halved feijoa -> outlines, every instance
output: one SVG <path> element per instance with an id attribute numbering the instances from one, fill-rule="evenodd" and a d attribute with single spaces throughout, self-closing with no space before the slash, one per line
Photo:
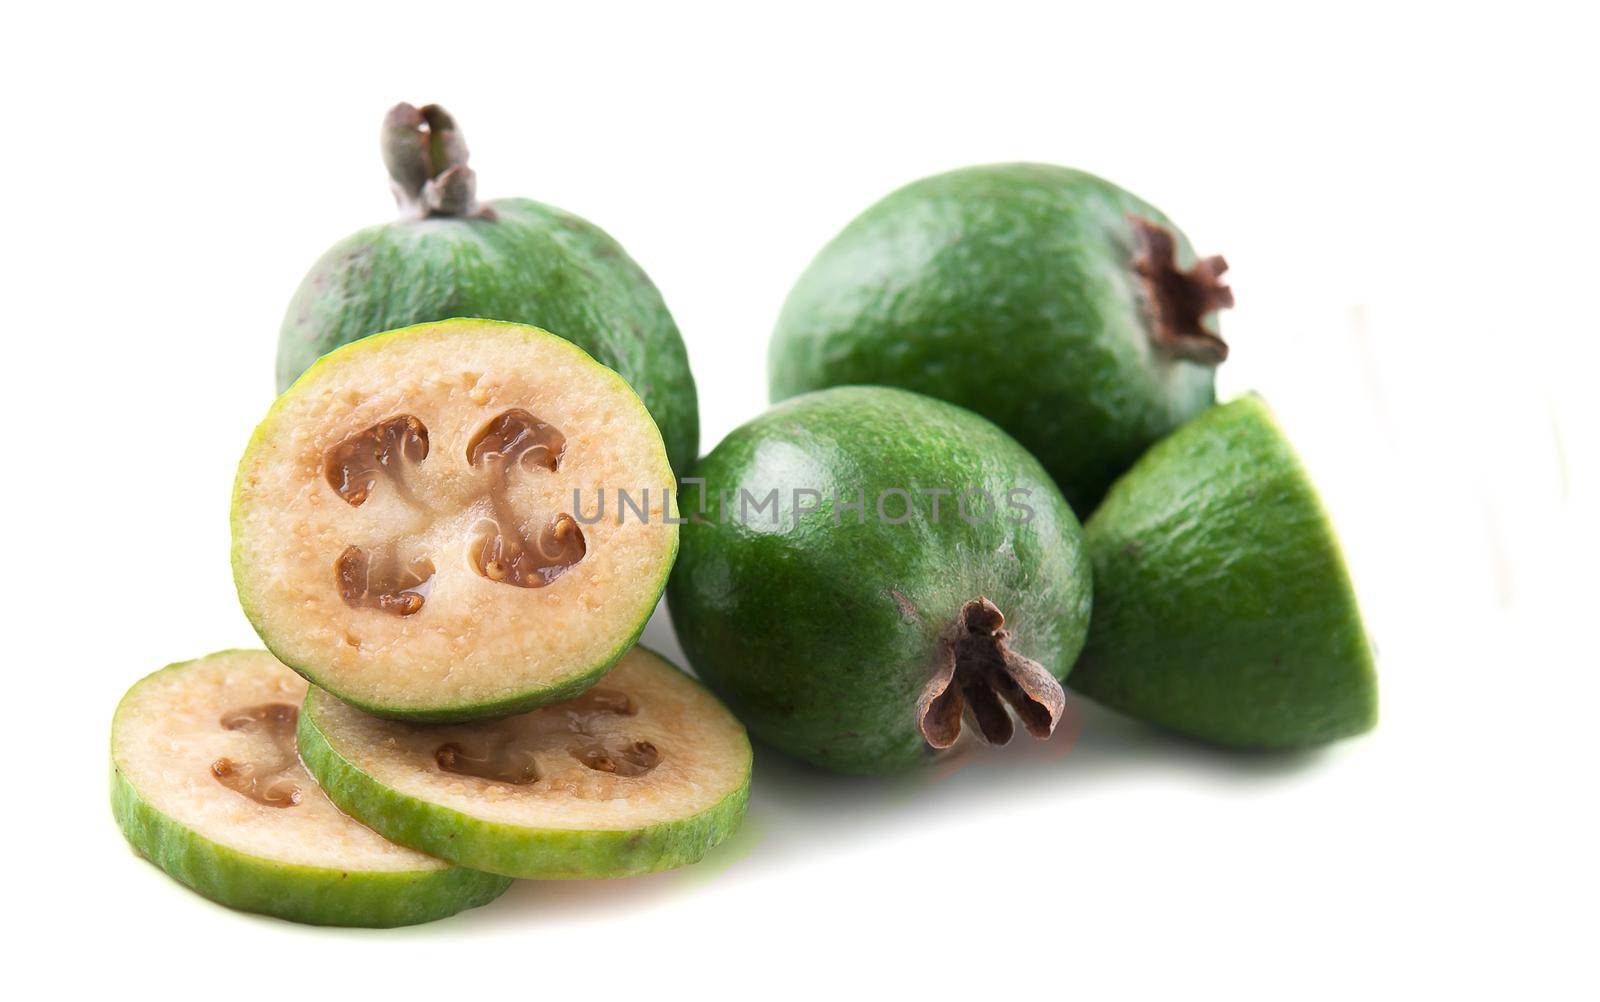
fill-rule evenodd
<path id="1" fill-rule="evenodd" d="M 296 756 L 294 727 L 307 684 L 264 651 L 226 651 L 157 671 L 134 685 L 119 704 L 112 726 L 112 808 L 123 833 L 141 854 L 196 892 L 230 907 L 313 924 L 386 927 L 431 921 L 491 901 L 510 885 L 506 878 L 451 865 L 388 841 L 338 810 L 317 787 Z"/>
<path id="2" fill-rule="evenodd" d="M 339 806 L 399 843 L 472 867 L 511 876 L 546 879 L 626 876 L 693 863 L 737 828 L 746 807 L 752 755 L 744 728 L 708 691 L 652 652 L 636 647 L 598 684 L 578 698 L 499 721 L 454 725 L 424 725 L 378 719 L 313 688 L 307 696 L 300 724 L 300 748 L 306 764 Z"/>
<path id="3" fill-rule="evenodd" d="M 509 714 L 577 694 L 601 676 L 637 638 L 662 591 L 677 548 L 671 472 L 658 430 L 628 384 L 571 343 L 534 327 L 483 320 L 451 320 L 374 335 L 327 354 L 277 401 L 255 433 L 239 466 L 233 502 L 233 565 L 242 606 L 265 643 L 284 663 L 341 698 L 380 716 L 450 722 Z"/>
<path id="4" fill-rule="evenodd" d="M 1095 596 L 1088 642 L 1068 682 L 1077 691 L 1122 712 L 1210 742 L 1251 749 L 1314 745 L 1366 731 L 1376 723 L 1378 696 L 1372 654 L 1337 540 L 1312 484 L 1267 407 L 1259 397 L 1247 396 L 1204 413 L 1152 448 L 1115 484 L 1085 528 L 1085 544 L 1094 566 Z"/>

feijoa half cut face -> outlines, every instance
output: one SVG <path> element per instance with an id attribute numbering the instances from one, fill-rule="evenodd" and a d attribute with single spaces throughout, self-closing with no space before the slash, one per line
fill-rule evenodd
<path id="1" fill-rule="evenodd" d="M 431 921 L 492 900 L 510 885 L 506 878 L 457 867 L 388 841 L 335 808 L 296 758 L 296 721 L 307 684 L 264 651 L 227 651 L 160 670 L 134 685 L 118 707 L 112 728 L 112 809 L 126 837 L 141 854 L 196 892 L 230 907 L 313 924 L 385 927 Z"/>
<path id="2" fill-rule="evenodd" d="M 483 320 L 452 320 L 375 335 L 328 354 L 278 400 L 256 432 L 239 466 L 233 503 L 233 567 L 242 605 L 265 643 L 280 659 L 319 686 L 375 714 L 401 719 L 452 721 L 506 715 L 577 694 L 605 672 L 637 638 L 662 591 L 677 548 L 672 475 L 658 430 L 627 383 L 571 343 L 537 328 Z"/>
<path id="3" fill-rule="evenodd" d="M 379 719 L 314 688 L 308 694 L 300 721 L 300 748 L 307 766 L 340 807 L 398 842 L 455 862 L 509 876 L 545 879 L 611 877 L 658 871 L 694 862 L 738 828 L 746 807 L 752 755 L 745 729 L 707 690 L 652 652 L 636 647 L 598 684 L 575 699 L 502 720 L 454 725 L 426 725 Z"/>

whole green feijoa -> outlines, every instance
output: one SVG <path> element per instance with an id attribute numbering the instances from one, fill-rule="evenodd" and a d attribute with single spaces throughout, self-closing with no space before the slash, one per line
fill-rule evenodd
<path id="1" fill-rule="evenodd" d="M 1039 458 L 1080 516 L 1086 517 L 1110 485 L 1148 446 L 1214 402 L 1213 369 L 1228 353 L 1217 333 L 1215 311 L 1232 303 L 1231 291 L 1218 280 L 1227 265 L 1220 256 L 1197 261 L 1187 239 L 1160 211 L 1108 181 L 1080 171 L 1043 164 L 1001 164 L 962 169 L 913 182 L 864 211 L 823 249 L 798 280 L 783 307 L 770 345 L 769 374 L 772 400 L 834 385 L 879 384 L 914 390 L 967 407 L 998 423 Z"/>
<path id="2" fill-rule="evenodd" d="M 1202 414 L 1150 450 L 1112 489 L 1084 530 L 1094 567 L 1096 594 L 1089 640 L 1071 679 L 1072 688 L 1114 709 L 1209 742 L 1238 747 L 1275 748 L 1313 745 L 1366 731 L 1377 722 L 1377 684 L 1371 651 L 1338 542 L 1312 484 L 1264 402 L 1248 395 Z"/>
<path id="3" fill-rule="evenodd" d="M 971 412 L 925 396 L 886 387 L 840 387 L 789 400 L 731 433 L 699 464 L 680 501 L 690 521 L 682 527 L 679 561 L 668 585 L 669 607 L 680 641 L 701 679 L 722 695 L 756 736 L 801 759 L 841 772 L 876 773 L 911 767 L 957 742 L 964 715 L 985 740 L 1003 745 L 1015 730 L 1007 703 L 1031 735 L 1048 737 L 1065 703 L 1061 684 L 1084 641 L 1092 586 L 1077 519 L 1039 462 L 998 427 Z"/>
<path id="4" fill-rule="evenodd" d="M 673 468 L 686 471 L 697 457 L 699 431 L 696 391 L 682 338 L 657 288 L 617 242 L 594 224 L 558 208 L 518 197 L 478 203 L 464 139 L 453 119 L 441 107 L 400 104 L 389 111 L 382 129 L 382 149 L 402 218 L 361 231 L 337 243 L 314 264 L 291 300 L 280 331 L 276 378 L 281 393 L 323 353 L 376 332 L 450 318 L 471 317 L 519 322 L 543 328 L 572 341 L 627 380 L 660 427 Z"/>

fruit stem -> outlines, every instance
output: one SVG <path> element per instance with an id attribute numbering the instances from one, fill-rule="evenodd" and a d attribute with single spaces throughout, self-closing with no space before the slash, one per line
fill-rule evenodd
<path id="1" fill-rule="evenodd" d="M 1176 260 L 1176 241 L 1171 231 L 1144 218 L 1130 215 L 1129 220 L 1141 245 L 1140 255 L 1133 262 L 1134 269 L 1144 280 L 1152 312 L 1151 337 L 1158 349 L 1169 355 L 1214 367 L 1228 358 L 1228 345 L 1204 325 L 1205 316 L 1234 304 L 1233 292 L 1219 279 L 1229 266 L 1221 255 L 1204 258 L 1187 271 L 1179 270 Z"/>
<path id="2" fill-rule="evenodd" d="M 381 134 L 381 149 L 396 200 L 405 218 L 417 219 L 440 216 L 492 218 L 492 211 L 478 205 L 475 196 L 475 174 L 467 164 L 469 153 L 463 137 L 454 120 L 441 106 L 429 104 L 419 109 L 403 101 L 389 110 L 385 117 Z"/>
<path id="3" fill-rule="evenodd" d="M 1014 725 L 1004 706 L 1008 703 L 1027 731 L 1036 738 L 1049 738 L 1060 719 L 1065 707 L 1065 693 L 1059 681 L 1038 663 L 1011 650 L 1002 612 L 986 598 L 981 597 L 965 604 L 944 637 L 942 662 L 920 697 L 918 708 L 921 733 L 931 747 L 942 750 L 953 745 L 959 736 L 964 715 L 970 717 L 982 738 L 993 745 L 1004 745 L 1014 736 Z"/>

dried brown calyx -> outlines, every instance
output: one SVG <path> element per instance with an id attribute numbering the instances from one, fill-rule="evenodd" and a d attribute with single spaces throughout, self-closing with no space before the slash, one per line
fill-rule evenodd
<path id="1" fill-rule="evenodd" d="M 1136 272 L 1143 278 L 1152 315 L 1152 337 L 1158 348 L 1172 356 L 1214 366 L 1228 357 L 1228 345 L 1204 326 L 1204 318 L 1211 313 L 1234 305 L 1233 292 L 1219 278 L 1229 267 L 1222 255 L 1203 258 L 1187 271 L 1179 269 L 1176 259 L 1177 243 L 1170 230 L 1138 216 L 1128 216 L 1141 247 L 1133 265 Z"/>
<path id="2" fill-rule="evenodd" d="M 410 415 L 397 415 L 353 435 L 327 450 L 324 459 L 324 476 L 328 483 L 342 499 L 353 506 L 359 506 L 368 500 L 380 477 L 387 480 L 399 496 L 413 506 L 417 503 L 407 479 L 406 464 L 418 465 L 427 458 L 429 450 L 428 431 L 420 420 Z"/>
<path id="3" fill-rule="evenodd" d="M 467 165 L 469 153 L 462 134 L 451 116 L 441 106 L 429 104 L 420 108 L 401 102 L 389 110 L 384 120 L 381 136 L 381 149 L 396 200 L 404 215 L 410 218 L 424 218 L 430 216 L 471 216 L 493 219 L 492 211 L 476 204 L 475 173 Z"/>
<path id="4" fill-rule="evenodd" d="M 293 807 L 302 801 L 302 791 L 296 777 L 298 762 L 295 739 L 298 711 L 294 705 L 282 703 L 267 703 L 230 710 L 219 721 L 224 729 L 244 732 L 257 738 L 251 757 L 246 761 L 221 756 L 210 765 L 211 774 L 222 785 L 262 805 L 277 808 Z"/>
<path id="5" fill-rule="evenodd" d="M 1040 739 L 1050 737 L 1065 707 L 1065 694 L 1060 682 L 1039 664 L 1011 650 L 1002 612 L 987 599 L 981 597 L 964 605 L 945 638 L 939 668 L 920 696 L 918 708 L 921 732 L 929 745 L 936 749 L 947 749 L 958 739 L 964 716 L 971 719 L 981 736 L 990 743 L 1003 746 L 1013 737 L 1014 729 L 1007 703 L 1030 734 Z"/>
<path id="6" fill-rule="evenodd" d="M 637 708 L 627 693 L 598 687 L 575 699 L 491 724 L 477 726 L 466 736 L 459 736 L 438 746 L 433 757 L 442 771 L 513 785 L 529 785 L 541 779 L 537 758 L 538 749 L 563 746 L 573 759 L 592 770 L 625 777 L 636 777 L 648 773 L 662 761 L 661 751 L 651 742 L 633 739 L 619 733 L 615 719 L 636 716 Z"/>
<path id="7" fill-rule="evenodd" d="M 522 409 L 511 409 L 494 419 L 470 441 L 467 454 L 469 465 L 487 470 L 492 530 L 476 541 L 470 551 L 474 566 L 488 579 L 520 587 L 539 588 L 549 584 L 585 557 L 588 545 L 576 520 L 568 513 L 554 514 L 531 538 L 512 513 L 506 494 L 511 470 L 516 467 L 556 471 L 566 450 L 566 441 L 560 430 Z"/>

